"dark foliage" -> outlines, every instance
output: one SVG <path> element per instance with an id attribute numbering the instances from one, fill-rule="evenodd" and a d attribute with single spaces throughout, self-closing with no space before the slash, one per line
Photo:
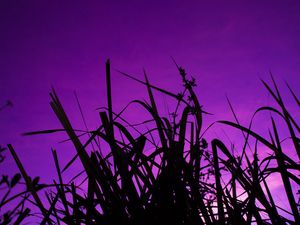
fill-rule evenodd
<path id="1" fill-rule="evenodd" d="M 48 207 L 40 200 L 37 192 L 47 186 L 40 185 L 36 179 L 31 181 L 11 145 L 9 148 L 15 159 L 34 203 L 39 208 L 43 218 L 41 224 L 105 224 L 109 225 L 120 224 L 144 225 L 163 224 L 201 224 L 300 224 L 299 212 L 295 194 L 292 189 L 292 183 L 299 185 L 300 181 L 297 175 L 300 167 L 298 161 L 288 156 L 283 147 L 275 120 L 271 118 L 272 127 L 268 139 L 256 133 L 252 128 L 252 120 L 249 127 L 245 127 L 240 124 L 230 104 L 233 113 L 236 118 L 236 122 L 222 121 L 218 122 L 240 130 L 244 136 L 244 146 L 237 157 L 220 139 L 205 140 L 203 136 L 206 132 L 202 128 L 203 117 L 206 113 L 203 109 L 194 91 L 195 79 L 189 79 L 184 69 L 177 67 L 183 82 L 183 91 L 179 94 L 175 94 L 150 84 L 145 72 L 145 81 L 138 80 L 127 74 L 122 74 L 144 84 L 148 91 L 149 102 L 136 100 L 129 103 L 140 105 L 151 118 L 140 125 L 149 124 L 148 131 L 137 125 L 130 124 L 122 117 L 124 110 L 117 114 L 113 110 L 110 79 L 110 66 L 108 60 L 106 67 L 108 110 L 100 112 L 101 124 L 98 129 L 79 134 L 72 126 L 55 91 L 51 91 L 51 106 L 64 129 L 35 132 L 29 134 L 60 132 L 65 131 L 74 145 L 77 155 L 62 169 L 56 151 L 52 151 L 59 179 L 47 193 Z M 278 108 L 268 106 L 259 108 L 255 114 L 266 110 L 282 119 L 287 127 L 295 151 L 300 157 L 299 126 L 284 104 L 275 82 L 273 90 L 266 82 L 262 81 L 267 90 L 278 104 Z M 274 174 L 281 174 L 282 184 L 290 209 L 283 209 L 277 205 L 268 186 L 268 177 Z M 160 115 L 152 90 L 163 93 L 176 101 L 176 108 L 168 118 Z M 69 182 L 64 181 L 62 175 L 78 159 L 85 170 Z M 258 154 L 260 145 L 268 149 L 273 153 L 262 157 Z M 79 185 L 75 185 L 75 181 L 82 178 L 87 187 L 83 193 Z M 100 147 L 101 141 L 106 143 L 108 154 L 104 156 Z M 85 134 L 89 137 L 84 143 L 80 137 Z M 10 186 L 18 181 L 19 176 L 12 179 Z M 295 100 L 299 104 L 296 95 L 291 91 Z M 93 150 L 89 150 L 92 144 Z M 150 152 L 145 150 L 151 148 Z"/>

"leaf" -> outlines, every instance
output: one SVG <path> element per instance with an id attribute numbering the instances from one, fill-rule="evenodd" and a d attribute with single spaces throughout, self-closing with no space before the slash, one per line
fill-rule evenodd
<path id="1" fill-rule="evenodd" d="M 21 174 L 20 173 L 16 173 L 18 174 L 15 174 L 10 183 L 10 187 L 12 188 L 19 182 L 21 178 Z"/>

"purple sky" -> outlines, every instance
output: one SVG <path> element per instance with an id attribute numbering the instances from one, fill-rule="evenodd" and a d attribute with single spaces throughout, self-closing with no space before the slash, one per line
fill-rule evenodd
<path id="1" fill-rule="evenodd" d="M 258 79 L 261 78 L 269 80 L 269 69 L 285 91 L 284 80 L 288 81 L 299 95 L 300 79 L 300 2 L 296 0 L 274 1 L 191 1 L 187 4 L 183 1 L 112 1 L 29 1 L 1 0 L 0 5 L 0 103 L 4 104 L 9 99 L 14 103 L 14 107 L 0 111 L 0 121 L 1 145 L 12 142 L 30 174 L 42 176 L 53 174 L 54 168 L 50 147 L 57 147 L 62 163 L 74 154 L 74 148 L 56 143 L 64 138 L 56 135 L 25 137 L 19 135 L 24 132 L 60 127 L 49 105 L 49 92 L 52 85 L 56 88 L 72 121 L 77 125 L 83 127 L 73 93 L 76 89 L 90 128 L 95 128 L 99 122 L 98 115 L 95 109 L 106 104 L 105 92 L 104 65 L 106 59 L 110 57 L 113 68 L 143 78 L 142 69 L 146 70 L 152 83 L 175 92 L 181 87 L 180 78 L 170 57 L 172 57 L 197 79 L 199 97 L 206 110 L 216 115 L 209 120 L 232 119 L 225 96 L 228 95 L 242 120 L 249 121 L 251 114 L 256 107 L 272 102 Z M 112 77 L 114 106 L 116 111 L 120 110 L 127 102 L 136 98 L 145 98 L 146 91 L 143 87 L 113 71 Z M 9 171 L 15 167 L 9 156 L 4 170 Z"/>

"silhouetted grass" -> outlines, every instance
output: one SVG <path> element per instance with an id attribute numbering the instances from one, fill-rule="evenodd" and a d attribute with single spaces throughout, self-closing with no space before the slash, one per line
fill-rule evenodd
<path id="1" fill-rule="evenodd" d="M 30 209 L 26 207 L 25 206 L 25 202 L 29 196 L 28 194 L 24 193 L 22 194 L 24 194 L 23 198 L 16 198 L 20 195 L 15 196 L 13 193 L 15 188 L 18 184 L 21 179 L 21 174 L 17 173 L 11 178 L 10 179 L 8 175 L 1 174 L 0 185 L 0 223 L 1 225 L 12 224 L 12 223 L 16 224 L 20 224 L 30 213 Z M 4 160 L 4 156 L 2 155 L 5 150 L 5 148 L 0 147 L 0 165 Z M 11 207 L 5 207 L 12 201 L 14 201 L 14 205 Z"/>
<path id="2" fill-rule="evenodd" d="M 204 112 L 194 91 L 195 79 L 189 79 L 184 69 L 176 66 L 182 79 L 184 87 L 182 94 L 175 94 L 150 84 L 145 72 L 145 82 L 126 74 L 122 74 L 143 84 L 147 89 L 149 101 L 134 100 L 129 104 L 139 104 L 152 118 L 140 124 L 151 124 L 148 130 L 128 123 L 122 116 L 124 111 L 114 113 L 110 77 L 110 65 L 108 60 L 106 66 L 107 92 L 108 110 L 100 112 L 101 124 L 98 129 L 88 132 L 88 140 L 83 143 L 76 131 L 72 126 L 55 91 L 51 91 L 51 106 L 64 129 L 33 132 L 28 134 L 48 133 L 65 131 L 77 152 L 73 159 L 63 167 L 60 166 L 57 154 L 53 149 L 53 155 L 59 180 L 54 182 L 55 189 L 48 191 L 46 195 L 48 201 L 45 205 L 36 193 L 45 186 L 34 184 L 26 173 L 13 148 L 9 147 L 30 192 L 43 217 L 42 224 L 127 224 L 192 224 L 288 224 L 300 224 L 298 205 L 292 189 L 292 182 L 299 186 L 300 182 L 297 174 L 300 168 L 299 161 L 288 156 L 282 146 L 282 140 L 279 136 L 275 120 L 271 118 L 272 127 L 268 139 L 256 133 L 252 128 L 252 119 L 249 127 L 242 126 L 230 105 L 236 122 L 222 121 L 218 122 L 240 130 L 244 137 L 244 143 L 239 156 L 234 155 L 221 140 L 214 138 L 208 142 L 203 136 L 205 132 L 202 127 Z M 293 115 L 289 113 L 273 80 L 273 90 L 266 82 L 262 82 L 277 104 L 278 108 L 267 106 L 257 109 L 256 114 L 262 111 L 269 111 L 281 118 L 286 124 L 295 151 L 300 157 L 299 127 Z M 289 209 L 283 209 L 277 205 L 268 186 L 270 181 L 266 178 L 278 173 L 282 177 L 282 189 L 288 200 Z M 163 93 L 176 101 L 176 109 L 169 118 L 160 115 L 152 90 Z M 62 175 L 78 159 L 85 170 L 69 182 L 64 181 Z M 84 193 L 74 181 L 83 176 L 86 187 Z M 258 152 L 261 145 L 273 152 L 261 157 Z M 87 151 L 92 142 L 96 146 L 93 151 Z M 294 93 L 288 86 L 298 106 L 299 101 Z M 106 143 L 104 152 L 100 147 L 100 142 Z M 151 147 L 151 152 L 144 150 Z M 139 133 L 138 137 L 132 133 Z M 252 147 L 253 151 L 247 149 Z"/>

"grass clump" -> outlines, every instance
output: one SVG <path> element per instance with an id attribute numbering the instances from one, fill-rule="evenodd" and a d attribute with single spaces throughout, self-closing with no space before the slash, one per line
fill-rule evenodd
<path id="1" fill-rule="evenodd" d="M 194 91 L 195 79 L 189 79 L 184 69 L 176 66 L 182 79 L 184 88 L 182 94 L 175 94 L 150 84 L 145 72 L 145 81 L 141 81 L 127 74 L 121 73 L 143 84 L 147 89 L 149 101 L 134 100 L 129 104 L 139 104 L 151 118 L 141 124 L 149 124 L 148 129 L 139 129 L 139 126 L 130 124 L 122 116 L 124 111 L 117 113 L 113 111 L 110 77 L 110 64 L 107 60 L 106 67 L 107 89 L 107 109 L 100 112 L 101 124 L 96 130 L 85 132 L 89 137 L 84 143 L 73 127 L 55 91 L 51 91 L 51 106 L 62 126 L 61 130 L 51 130 L 28 133 L 29 134 L 47 133 L 65 131 L 76 150 L 76 156 L 62 168 L 55 150 L 53 154 L 58 176 L 50 191 L 46 192 L 47 209 L 37 194 L 39 185 L 34 184 L 26 173 L 13 148 L 8 146 L 18 165 L 34 204 L 39 207 L 42 217 L 42 224 L 122 224 L 142 225 L 163 224 L 209 224 L 300 224 L 298 205 L 291 184 L 300 185 L 300 180 L 294 173 L 299 171 L 299 161 L 288 156 L 283 148 L 275 120 L 271 118 L 272 127 L 268 139 L 252 131 L 252 121 L 249 127 L 245 127 L 240 124 L 233 110 L 236 122 L 222 121 L 218 122 L 240 130 L 244 136 L 244 144 L 238 156 L 234 155 L 221 140 L 214 138 L 208 142 L 204 137 L 203 118 L 205 114 Z M 262 111 L 269 111 L 278 116 L 285 122 L 296 153 L 300 156 L 299 126 L 284 104 L 275 82 L 273 89 L 263 81 L 264 85 L 278 105 L 278 108 L 267 106 L 257 109 L 256 114 Z M 284 192 L 288 200 L 289 209 L 283 209 L 277 205 L 270 190 L 268 177 L 280 173 Z M 160 115 L 153 92 L 154 90 L 163 93 L 176 101 L 175 110 L 169 118 Z M 82 165 L 84 171 L 69 182 L 64 182 L 62 174 L 78 159 Z M 261 157 L 259 153 L 260 146 L 269 149 L 273 154 Z M 82 184 L 86 185 L 86 190 L 82 192 L 80 185 L 75 185 L 75 181 L 80 177 L 84 177 Z M 104 155 L 99 143 L 104 141 L 107 154 Z M 291 89 L 293 97 L 299 106 L 299 101 Z M 253 151 L 248 150 L 254 141 Z M 92 144 L 94 151 L 87 151 Z M 144 149 L 151 149 L 150 153 Z"/>

